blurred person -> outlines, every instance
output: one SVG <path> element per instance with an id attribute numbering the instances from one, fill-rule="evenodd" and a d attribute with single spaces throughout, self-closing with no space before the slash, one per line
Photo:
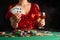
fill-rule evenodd
<path id="1" fill-rule="evenodd" d="M 45 18 L 41 18 L 43 17 L 41 11 L 39 7 L 36 3 L 31 3 L 27 1 L 29 0 L 18 0 L 20 1 L 16 4 L 11 4 L 8 8 L 8 12 L 6 14 L 6 19 L 9 19 L 11 23 L 12 28 L 14 29 L 27 30 L 33 30 L 39 28 L 41 26 L 45 26 Z M 45 17 L 45 14 L 44 15 Z"/>

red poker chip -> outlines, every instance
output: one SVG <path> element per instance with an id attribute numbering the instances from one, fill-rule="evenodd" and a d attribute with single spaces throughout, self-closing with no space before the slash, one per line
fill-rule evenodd
<path id="1" fill-rule="evenodd" d="M 3 33 L 1 32 L 0 32 L 1 35 Z"/>

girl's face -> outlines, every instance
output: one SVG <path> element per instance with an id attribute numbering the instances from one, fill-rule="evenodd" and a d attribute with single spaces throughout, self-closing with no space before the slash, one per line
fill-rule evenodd
<path id="1" fill-rule="evenodd" d="M 29 1 L 27 0 L 19 0 L 19 4 L 20 3 L 24 2 L 22 3 L 27 2 Z"/>
<path id="2" fill-rule="evenodd" d="M 19 0 L 19 2 L 26 1 L 28 0 Z"/>

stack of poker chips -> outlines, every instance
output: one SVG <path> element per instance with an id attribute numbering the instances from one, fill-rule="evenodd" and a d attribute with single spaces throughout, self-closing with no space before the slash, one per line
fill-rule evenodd
<path id="1" fill-rule="evenodd" d="M 19 30 L 15 32 L 14 31 L 15 36 L 27 36 L 36 35 L 36 31 L 34 30 L 30 30 L 28 31 L 24 30 L 26 31 Z"/>
<path id="2" fill-rule="evenodd" d="M 0 32 L 0 37 L 5 37 L 6 33 L 7 32 Z"/>
<path id="3" fill-rule="evenodd" d="M 21 31 L 23 30 L 17 30 L 17 31 L 9 33 L 4 32 L 0 32 L 0 37 L 23 37 L 24 36 L 29 37 L 35 35 L 36 35 L 36 31 L 34 30 L 29 30 L 25 31 L 27 30 Z"/>
<path id="4" fill-rule="evenodd" d="M 30 32 L 32 36 L 36 35 L 37 31 L 35 30 L 31 30 Z"/>

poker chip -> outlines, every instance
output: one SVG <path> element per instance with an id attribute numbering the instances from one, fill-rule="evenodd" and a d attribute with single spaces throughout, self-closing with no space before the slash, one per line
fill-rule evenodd
<path id="1" fill-rule="evenodd" d="M 35 31 L 31 30 L 30 33 L 33 33 Z"/>
<path id="2" fill-rule="evenodd" d="M 20 36 L 23 36 L 23 33 L 20 33 Z"/>
<path id="3" fill-rule="evenodd" d="M 24 31 L 21 31 L 20 36 L 23 36 Z"/>
<path id="4" fill-rule="evenodd" d="M 14 33 L 15 35 L 19 35 L 21 32 L 21 30 L 19 30 Z"/>
<path id="5" fill-rule="evenodd" d="M 8 37 L 12 37 L 12 35 L 8 35 Z"/>
<path id="6" fill-rule="evenodd" d="M 45 34 L 41 33 L 36 33 L 36 36 L 43 36 Z"/>
<path id="7" fill-rule="evenodd" d="M 44 27 L 39 27 L 39 29 L 44 29 Z"/>
<path id="8" fill-rule="evenodd" d="M 30 33 L 30 30 L 28 30 L 27 33 Z"/>
<path id="9" fill-rule="evenodd" d="M 10 37 L 14 37 L 16 36 L 12 36 Z"/>
<path id="10" fill-rule="evenodd" d="M 27 35 L 26 37 L 30 37 L 32 35 L 28 34 Z"/>
<path id="11" fill-rule="evenodd" d="M 20 33 L 18 32 L 13 33 L 16 35 L 17 35 Z"/>
<path id="12" fill-rule="evenodd" d="M 35 33 L 37 33 L 37 30 L 34 30 Z"/>
<path id="13" fill-rule="evenodd" d="M 7 33 L 3 32 L 2 32 L 3 35 Z"/>
<path id="14" fill-rule="evenodd" d="M 21 30 L 17 30 L 20 32 L 21 32 Z"/>
<path id="15" fill-rule="evenodd" d="M 26 36 L 27 34 L 27 32 L 24 32 L 23 35 Z"/>
<path id="16" fill-rule="evenodd" d="M 44 32 L 45 34 L 49 34 L 51 32 L 45 31 Z"/>
<path id="17" fill-rule="evenodd" d="M 31 36 L 27 36 L 25 37 L 29 37 Z"/>
<path id="18" fill-rule="evenodd" d="M 21 31 L 21 33 L 24 33 L 24 31 Z"/>
<path id="19" fill-rule="evenodd" d="M 37 34 L 33 31 L 35 30 L 32 30 L 30 31 L 31 35 L 35 35 Z"/>
<path id="20" fill-rule="evenodd" d="M 10 35 L 14 35 L 15 34 L 11 32 Z"/>
<path id="21" fill-rule="evenodd" d="M 0 32 L 1 35 L 3 33 L 1 32 Z"/>

